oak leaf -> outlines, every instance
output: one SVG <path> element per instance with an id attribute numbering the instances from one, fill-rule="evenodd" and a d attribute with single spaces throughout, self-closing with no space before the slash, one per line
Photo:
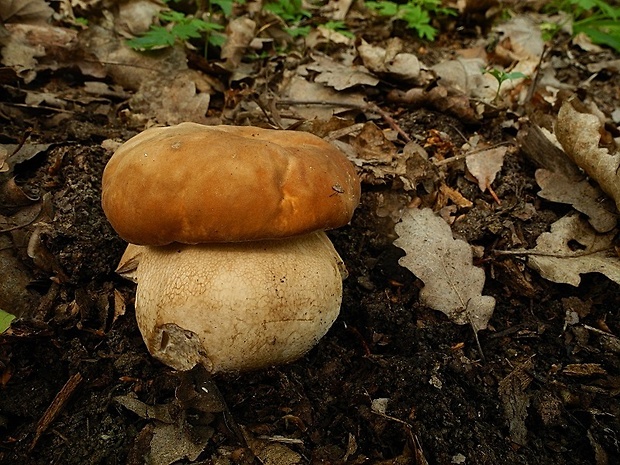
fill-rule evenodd
<path id="1" fill-rule="evenodd" d="M 400 237 L 393 243 L 405 251 L 406 255 L 399 260 L 400 264 L 407 268 L 426 284 L 420 293 L 420 300 L 426 305 L 445 314 L 457 324 L 471 324 L 475 330 L 485 329 L 494 309 L 495 301 L 493 297 L 482 295 L 485 279 L 484 270 L 474 266 L 471 247 L 464 241 L 454 239 L 448 224 L 429 209 L 413 209 L 405 212 L 400 223 L 396 225 L 396 232 Z"/>
<path id="2" fill-rule="evenodd" d="M 591 114 L 581 113 L 576 110 L 570 102 L 565 102 L 559 111 L 555 130 L 557 138 L 568 156 L 592 178 L 599 184 L 600 188 L 614 200 L 619 211 L 620 209 L 620 153 L 610 154 L 606 148 L 599 147 L 601 123 L 597 117 Z"/>

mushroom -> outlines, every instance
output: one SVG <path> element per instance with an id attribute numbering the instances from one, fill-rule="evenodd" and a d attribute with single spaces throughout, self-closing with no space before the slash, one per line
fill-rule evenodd
<path id="1" fill-rule="evenodd" d="M 341 259 L 323 230 L 339 227 L 349 222 L 360 198 L 360 184 L 352 164 L 339 150 L 316 136 L 304 132 L 270 130 L 253 127 L 216 126 L 182 123 L 176 126 L 147 129 L 120 146 L 105 167 L 102 184 L 102 207 L 112 226 L 129 245 L 116 271 L 137 283 L 135 310 L 138 325 L 150 354 L 173 368 L 186 371 L 201 363 L 210 372 L 252 370 L 295 360 L 307 352 L 327 332 L 338 315 L 342 298 L 342 279 L 347 275 Z"/>

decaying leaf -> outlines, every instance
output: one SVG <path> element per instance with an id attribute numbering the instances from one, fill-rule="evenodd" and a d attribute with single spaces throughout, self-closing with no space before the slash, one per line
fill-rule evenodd
<path id="1" fill-rule="evenodd" d="M 300 76 L 296 70 L 293 74 L 289 75 L 287 81 L 281 90 L 282 95 L 286 98 L 299 103 L 292 103 L 295 112 L 305 119 L 310 120 L 316 119 L 321 120 L 329 120 L 333 115 L 350 108 L 350 105 L 356 105 L 362 107 L 366 104 L 363 93 L 359 92 L 338 92 L 331 88 L 317 82 L 310 82 Z M 309 102 L 328 102 L 324 105 L 314 105 L 304 103 Z"/>
<path id="2" fill-rule="evenodd" d="M 482 73 L 486 65 L 486 60 L 477 57 L 473 58 L 459 58 L 452 60 L 443 61 L 433 66 L 432 70 L 437 74 L 440 79 L 439 84 L 443 87 L 454 88 L 468 96 L 484 100 L 489 100 L 493 99 L 497 91 L 498 84 L 496 80 L 488 74 Z"/>
<path id="3" fill-rule="evenodd" d="M 493 297 L 482 295 L 485 279 L 484 271 L 473 265 L 471 248 L 465 241 L 453 239 L 449 225 L 429 209 L 407 210 L 400 223 L 396 225 L 396 233 L 400 236 L 394 243 L 405 251 L 406 255 L 398 261 L 412 272 L 426 284 L 420 293 L 421 302 L 445 314 L 457 324 L 471 324 L 475 330 L 485 329 L 494 309 L 495 301 Z"/>
<path id="4" fill-rule="evenodd" d="M 10 19 L 12 22 L 35 23 L 45 23 L 52 15 L 54 11 L 45 0 L 3 0 L 0 4 L 0 19 L 3 23 Z"/>
<path id="5" fill-rule="evenodd" d="M 504 414 L 509 426 L 510 439 L 515 443 L 521 445 L 525 445 L 527 438 L 527 428 L 525 422 L 528 414 L 527 410 L 530 404 L 530 396 L 526 391 L 533 378 L 530 373 L 534 366 L 533 361 L 530 359 L 517 367 L 499 383 L 499 395 L 502 403 Z"/>
<path id="6" fill-rule="evenodd" d="M 369 44 L 363 40 L 357 49 L 364 64 L 367 68 L 376 73 L 387 74 L 403 80 L 415 80 L 420 74 L 421 67 L 417 57 L 410 53 L 402 52 L 403 44 L 401 40 L 397 38 L 393 38 L 389 40 L 386 48 Z"/>
<path id="7" fill-rule="evenodd" d="M 580 274 L 595 272 L 602 273 L 615 282 L 620 283 L 620 258 L 614 253 L 613 242 L 616 231 L 605 234 L 598 234 L 592 228 L 587 221 L 576 214 L 569 214 L 551 225 L 551 231 L 540 235 L 535 248 L 529 251 L 531 254 L 528 258 L 528 265 L 537 270 L 544 278 L 554 282 L 570 284 L 577 287 L 581 280 Z"/>
<path id="8" fill-rule="evenodd" d="M 614 207 L 599 188 L 592 186 L 586 179 L 572 180 L 562 174 L 557 173 L 543 169 L 538 169 L 535 174 L 536 181 L 542 190 L 537 194 L 543 198 L 551 201 L 569 204 L 578 211 L 588 216 L 590 223 L 595 230 L 602 233 L 610 232 L 617 225 L 617 215 Z"/>
<path id="9" fill-rule="evenodd" d="M 226 61 L 226 69 L 233 70 L 237 68 L 246 52 L 247 48 L 255 37 L 256 22 L 246 17 L 242 17 L 231 20 L 228 24 L 226 30 L 226 41 L 222 47 L 220 57 Z"/>
<path id="10" fill-rule="evenodd" d="M 504 157 L 508 149 L 505 145 L 481 151 L 466 157 L 466 164 L 469 171 L 477 180 L 480 189 L 483 193 L 488 189 L 503 165 Z"/>
<path id="11" fill-rule="evenodd" d="M 72 59 L 71 54 L 75 53 L 77 45 L 77 32 L 71 29 L 42 24 L 7 23 L 5 27 L 11 33 L 2 43 L 1 56 L 3 64 L 14 69 L 17 74 L 27 83 L 32 81 L 36 77 L 37 71 L 45 69 L 57 69 Z"/>
<path id="12" fill-rule="evenodd" d="M 380 81 L 367 70 L 364 66 L 341 63 L 336 61 L 329 57 L 316 53 L 311 56 L 315 62 L 307 66 L 308 69 L 319 72 L 314 82 L 323 83 L 339 91 L 360 85 L 376 86 Z"/>
<path id="13" fill-rule="evenodd" d="M 7 164 L 7 159 L 9 155 L 9 154 L 8 150 L 4 147 L 0 145 L 0 173 L 7 172 L 10 168 L 8 162 Z"/>
<path id="14" fill-rule="evenodd" d="M 467 123 L 472 123 L 477 122 L 479 118 L 471 105 L 468 97 L 462 92 L 455 89 L 438 85 L 429 89 L 425 89 L 416 87 L 405 92 L 398 89 L 395 89 L 389 92 L 387 98 L 393 102 L 407 104 L 417 107 L 426 107 L 455 116 Z"/>
<path id="15" fill-rule="evenodd" d="M 255 438 L 246 431 L 244 435 L 249 447 L 263 465 L 297 465 L 303 462 L 302 456 L 285 445 L 279 442 L 266 440 L 261 438 Z"/>
<path id="16" fill-rule="evenodd" d="M 139 401 L 134 395 L 114 396 L 113 401 L 143 418 L 151 421 L 153 425 L 146 425 L 152 433 L 146 463 L 153 465 L 169 465 L 187 458 L 193 463 L 203 451 L 215 431 L 211 425 L 215 418 L 215 414 L 225 411 L 226 407 L 216 386 L 202 367 L 197 368 L 180 374 L 181 381 L 175 392 L 176 397 L 172 402 L 152 406 Z"/>
<path id="17" fill-rule="evenodd" d="M 593 179 L 598 183 L 602 190 L 608 194 L 615 202 L 620 211 L 620 153 L 610 154 L 607 149 L 599 147 L 600 135 L 599 131 L 601 124 L 599 120 L 595 115 L 577 112 L 571 102 L 565 102 L 559 112 L 555 129 L 557 138 L 563 147 L 567 155 Z"/>

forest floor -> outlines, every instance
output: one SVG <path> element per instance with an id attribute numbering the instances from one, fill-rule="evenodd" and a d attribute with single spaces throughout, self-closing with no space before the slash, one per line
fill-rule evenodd
<path id="1" fill-rule="evenodd" d="M 597 464 L 620 464 L 620 293 L 616 209 L 620 177 L 602 180 L 581 164 L 571 172 L 589 172 L 575 183 L 545 183 L 544 174 L 557 174 L 551 157 L 567 157 L 550 139 L 560 108 L 576 95 L 575 109 L 595 113 L 601 127 L 590 138 L 614 154 L 620 133 L 620 58 L 616 52 L 561 32 L 544 42 L 539 27 L 550 19 L 539 11 L 514 4 L 508 15 L 488 1 L 479 12 L 472 5 L 438 22 L 435 41 L 421 41 L 413 30 L 350 2 L 330 2 L 299 22 L 313 27 L 308 35 L 292 39 L 269 12 L 254 10 L 250 2 L 226 18 L 229 47 L 210 49 L 206 60 L 201 41 L 146 53 L 131 50 L 124 41 L 140 29 L 138 11 L 157 15 L 156 2 L 58 2 L 52 13 L 35 1 L 24 2 L 36 10 L 31 17 L 0 9 L 3 62 L 0 75 L 0 309 L 18 316 L 0 337 L 0 464 L 8 464 L 415 464 Z M 126 245 L 107 222 L 100 205 L 102 170 L 116 147 L 150 125 L 172 125 L 183 121 L 305 130 L 334 141 L 356 165 L 362 181 L 362 200 L 349 226 L 327 232 L 348 268 L 340 317 L 316 347 L 296 362 L 255 372 L 209 375 L 202 370 L 178 373 L 149 356 L 136 325 L 133 308 L 135 285 L 114 273 Z M 416 272 L 416 254 L 397 225 L 417 209 L 431 208 L 474 253 L 471 267 L 485 271 L 482 294 L 495 300 L 476 326 L 433 307 L 421 292 L 433 282 L 449 283 L 450 277 Z M 563 218 L 581 222 L 556 250 L 537 254 L 556 259 L 543 272 L 531 253 Z M 340 18 L 355 38 L 316 26 Z M 515 73 L 497 90 L 497 79 L 480 69 Z M 601 253 L 597 268 L 574 260 Z M 588 196 L 603 212 L 580 206 Z M 562 193 L 544 194 L 561 184 Z M 449 259 L 437 252 L 437 264 Z M 606 247 L 591 250 L 594 241 Z"/>

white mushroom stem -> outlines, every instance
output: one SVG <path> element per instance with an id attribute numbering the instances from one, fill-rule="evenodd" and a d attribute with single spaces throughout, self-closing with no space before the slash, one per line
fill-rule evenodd
<path id="1" fill-rule="evenodd" d="M 119 266 L 119 272 L 138 283 L 136 298 L 136 316 L 139 327 L 150 353 L 166 364 L 178 370 L 187 370 L 200 363 L 212 372 L 257 369 L 294 360 L 309 350 L 328 330 L 338 315 L 342 298 L 343 263 L 323 231 L 298 237 L 282 240 L 190 245 L 176 244 L 160 247 L 130 245 Z"/>

